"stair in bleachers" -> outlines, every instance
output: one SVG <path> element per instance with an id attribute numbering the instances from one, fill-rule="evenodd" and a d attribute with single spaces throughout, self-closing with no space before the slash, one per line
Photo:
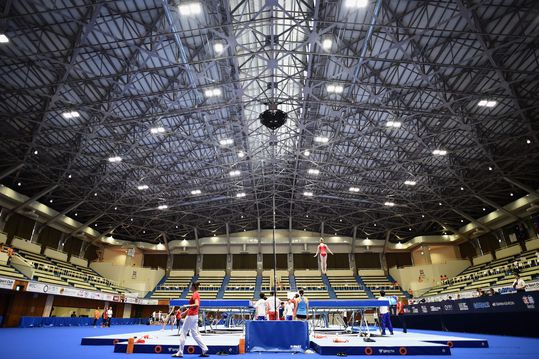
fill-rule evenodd
<path id="1" fill-rule="evenodd" d="M 150 299 L 152 295 L 157 289 L 159 287 L 165 283 L 168 277 L 166 274 L 165 274 L 156 285 L 153 289 L 146 294 L 144 298 L 146 299 Z"/>
<path id="2" fill-rule="evenodd" d="M 331 285 L 331 284 L 327 276 L 328 275 L 322 274 L 321 276 L 322 280 L 326 287 L 326 289 L 328 292 L 330 298 L 333 299 L 337 299 L 337 297 L 335 292 Z"/>
<path id="3" fill-rule="evenodd" d="M 225 291 L 227 288 L 230 278 L 230 276 L 229 275 L 225 275 L 225 277 L 224 277 L 220 288 L 216 296 L 217 299 L 223 299 L 223 298 Z"/>
<path id="4" fill-rule="evenodd" d="M 359 275 L 355 275 L 354 278 L 361 288 L 363 288 L 364 291 L 367 295 L 369 299 L 374 299 L 375 297 L 373 293 L 365 284 L 362 279 Z"/>
<path id="5" fill-rule="evenodd" d="M 259 298 L 259 295 L 261 291 L 262 286 L 262 282 L 263 278 L 261 275 L 257 275 L 256 280 L 255 291 L 253 297 L 255 299 Z"/>
<path id="6" fill-rule="evenodd" d="M 291 274 L 290 273 L 289 278 L 290 287 L 292 291 L 296 291 L 298 290 L 295 278 L 293 274 Z"/>
<path id="7" fill-rule="evenodd" d="M 361 278 L 366 288 L 368 288 L 375 297 L 379 297 L 382 290 L 386 293 L 387 296 L 402 296 L 403 292 L 399 286 L 394 286 L 394 284 L 388 280 L 388 278 L 384 275 L 361 275 Z"/>
<path id="8" fill-rule="evenodd" d="M 166 278 L 164 282 L 156 286 L 156 287 L 151 295 L 150 299 L 163 299 L 184 298 L 183 295 L 184 293 L 188 293 L 189 289 L 189 284 L 191 283 L 193 276 L 193 271 L 180 272 L 176 272 L 172 271 Z"/>
<path id="9" fill-rule="evenodd" d="M 225 271 L 203 271 L 199 274 L 198 281 L 200 284 L 200 295 L 201 299 L 216 299 L 218 293 L 221 287 L 223 280 L 225 276 Z"/>
<path id="10" fill-rule="evenodd" d="M 186 287 L 181 294 L 180 298 L 182 299 L 186 299 L 188 296 L 190 291 L 190 287 L 191 283 L 194 283 L 198 281 L 199 274 L 195 274 L 191 279 Z"/>
<path id="11" fill-rule="evenodd" d="M 359 284 L 354 277 L 354 274 L 352 270 L 328 270 L 326 274 L 328 280 L 331 285 L 332 289 L 335 294 L 337 299 L 368 299 L 369 295 L 365 291 Z"/>

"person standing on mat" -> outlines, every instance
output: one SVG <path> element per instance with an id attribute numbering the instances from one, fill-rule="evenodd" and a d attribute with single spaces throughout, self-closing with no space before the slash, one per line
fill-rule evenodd
<path id="1" fill-rule="evenodd" d="M 277 316 L 278 314 L 278 308 L 276 308 L 276 304 L 280 304 L 280 302 L 281 302 L 279 298 L 276 298 L 275 294 L 272 290 L 270 293 L 270 297 L 266 299 L 268 310 L 268 320 L 278 320 Z"/>
<path id="2" fill-rule="evenodd" d="M 296 318 L 300 320 L 308 320 L 308 316 L 309 304 L 308 298 L 304 296 L 304 290 L 300 288 L 299 293 L 299 298 L 297 298 L 296 313 Z"/>
<path id="3" fill-rule="evenodd" d="M 265 298 L 265 294 L 264 293 L 260 293 L 259 297 L 261 298 L 256 302 L 253 305 L 255 309 L 255 319 L 258 320 L 266 320 L 266 318 L 268 311 L 268 305 Z"/>
<path id="4" fill-rule="evenodd" d="M 317 246 L 317 251 L 314 257 L 318 256 L 319 253 L 320 255 L 320 265 L 321 271 L 324 275 L 325 274 L 327 270 L 327 252 L 328 252 L 333 255 L 332 251 L 329 248 L 324 242 L 324 238 L 320 238 L 320 243 L 318 247 Z"/>
<path id="5" fill-rule="evenodd" d="M 110 305 L 107 311 L 107 327 L 110 327 L 111 325 L 111 321 L 113 314 L 112 306 L 111 308 Z"/>
<path id="6" fill-rule="evenodd" d="M 402 333 L 407 333 L 407 328 L 404 315 L 404 308 L 405 302 L 404 304 L 405 298 L 403 297 L 398 300 L 396 307 L 396 315 L 400 322 L 402 329 Z"/>
<path id="7" fill-rule="evenodd" d="M 389 310 L 389 306 L 380 306 L 379 309 L 379 316 L 381 327 L 381 333 L 382 335 L 386 335 L 386 326 L 389 330 L 391 335 L 393 335 L 393 327 L 391 321 Z M 389 298 L 385 297 L 385 291 L 380 291 L 380 296 L 377 300 L 384 301 L 389 301 Z"/>
<path id="8" fill-rule="evenodd" d="M 183 357 L 183 351 L 186 339 L 186 335 L 190 332 L 191 337 L 196 341 L 202 352 L 199 357 L 209 357 L 208 353 L 208 348 L 202 340 L 198 327 L 198 315 L 200 304 L 200 294 L 197 292 L 200 285 L 197 281 L 191 284 L 191 289 L 193 293 L 189 300 L 189 304 L 182 307 L 182 316 L 186 316 L 180 331 L 180 346 L 178 352 L 172 355 L 172 357 Z"/>
<path id="9" fill-rule="evenodd" d="M 96 326 L 97 322 L 100 317 L 100 307 L 98 307 L 98 308 L 94 310 L 93 321 L 93 327 L 96 328 Z"/>

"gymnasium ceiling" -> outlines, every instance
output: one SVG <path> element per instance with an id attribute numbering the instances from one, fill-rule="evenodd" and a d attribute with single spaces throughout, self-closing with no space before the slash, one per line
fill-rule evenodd
<path id="1" fill-rule="evenodd" d="M 161 232 L 174 239 L 199 237 L 272 227 L 274 193 L 276 228 L 307 229 L 326 233 L 362 237 L 401 239 L 453 230 L 526 194 L 524 187 L 539 188 L 539 1 L 441 1 L 369 0 L 364 8 L 361 1 L 239 0 L 203 1 L 199 3 L 172 0 L 104 1 L 11 1 L 1 0 L 0 32 L 9 37 L 9 43 L 0 43 L 0 170 L 2 183 L 101 232 L 114 230 L 114 238 L 157 242 Z M 287 123 L 273 134 L 259 123 L 258 115 L 272 102 L 288 114 Z"/>

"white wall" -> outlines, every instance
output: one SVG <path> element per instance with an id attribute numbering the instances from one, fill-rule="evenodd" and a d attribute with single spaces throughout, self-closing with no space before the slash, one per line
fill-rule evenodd
<path id="1" fill-rule="evenodd" d="M 487 254 L 480 256 L 474 257 L 473 260 L 473 264 L 476 265 L 485 263 L 489 262 L 493 260 L 493 257 L 491 253 L 487 253 Z"/>
<path id="2" fill-rule="evenodd" d="M 415 291 L 420 291 L 423 289 L 429 288 L 439 284 L 440 275 L 446 275 L 450 278 L 455 276 L 461 272 L 471 264 L 468 260 L 454 260 L 441 264 L 429 264 L 412 266 L 401 268 L 393 267 L 389 269 L 389 272 L 394 279 L 399 282 L 399 283 L 403 289 L 407 290 L 411 288 Z M 420 283 L 419 278 L 423 272 L 422 280 Z"/>
<path id="3" fill-rule="evenodd" d="M 117 282 L 121 286 L 138 291 L 142 294 L 154 289 L 157 284 L 165 274 L 165 269 L 155 269 L 120 265 L 116 265 L 112 263 L 102 262 L 93 262 L 89 266 L 104 277 Z"/>
<path id="4" fill-rule="evenodd" d="M 24 239 L 18 237 L 14 237 L 11 243 L 11 247 L 12 246 L 19 249 L 26 250 L 26 251 L 39 254 L 41 250 L 41 245 L 36 244 Z"/>
<path id="5" fill-rule="evenodd" d="M 505 258 L 511 256 L 516 255 L 522 252 L 520 244 L 514 244 L 508 247 L 496 250 L 496 258 L 499 259 Z"/>
<path id="6" fill-rule="evenodd" d="M 141 267 L 143 263 L 143 252 L 139 249 L 135 249 L 135 253 L 134 257 L 127 256 L 128 248 L 120 247 L 105 247 L 103 254 L 103 262 L 105 262 L 120 266 L 127 266 L 132 267 L 133 265 L 137 267 Z"/>

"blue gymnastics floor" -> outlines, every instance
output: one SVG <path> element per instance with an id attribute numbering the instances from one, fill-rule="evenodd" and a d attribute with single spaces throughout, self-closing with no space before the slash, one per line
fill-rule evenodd
<path id="1" fill-rule="evenodd" d="M 5 359 L 45 358 L 104 359 L 140 358 L 167 358 L 167 355 L 159 354 L 131 354 L 113 353 L 113 346 L 80 346 L 81 337 L 145 331 L 151 328 L 144 326 L 119 326 L 108 328 L 77 327 L 43 328 L 0 328 L 0 358 Z M 445 333 L 444 334 L 476 338 L 486 338 L 489 342 L 490 348 L 471 349 L 461 348 L 453 349 L 451 357 L 462 359 L 506 359 L 510 358 L 523 359 L 539 359 L 539 339 L 458 333 Z M 246 359 L 275 359 L 296 358 L 304 354 L 270 353 L 248 353 L 240 357 Z M 436 356 L 416 356 L 416 358 L 425 358 L 440 359 Z M 417 332 L 435 334 L 440 332 L 413 330 Z M 307 355 L 313 357 L 327 358 L 331 356 L 322 357 L 317 354 Z M 195 355 L 185 355 L 185 358 L 199 358 Z M 211 357 L 219 357 L 215 355 Z"/>

